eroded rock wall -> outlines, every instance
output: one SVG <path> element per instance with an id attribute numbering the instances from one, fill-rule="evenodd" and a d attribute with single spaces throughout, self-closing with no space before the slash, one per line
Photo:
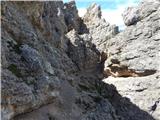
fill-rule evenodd
<path id="1" fill-rule="evenodd" d="M 156 0 L 151 1 L 144 1 L 140 3 L 137 7 L 133 8 L 127 8 L 123 15 L 124 21 L 127 26 L 125 30 L 117 35 L 113 38 L 106 41 L 106 46 L 104 45 L 108 51 L 108 58 L 105 62 L 104 72 L 107 78 L 103 80 L 106 82 L 114 85 L 122 96 L 127 98 L 142 109 L 146 111 L 151 115 L 154 116 L 154 119 L 159 120 L 160 118 L 160 109 L 159 105 L 160 97 L 160 88 L 157 86 L 160 86 L 160 77 L 159 79 L 160 71 L 160 40 L 160 1 Z M 131 116 L 136 114 L 136 109 L 135 112 L 129 113 L 125 120 L 129 120 L 134 119 L 134 120 L 143 119 L 150 119 L 148 118 L 144 118 L 140 115 L 136 117 Z M 118 104 L 113 102 L 120 114 L 125 116 L 125 112 L 130 110 L 128 108 L 123 113 L 119 107 L 118 109 Z"/>
<path id="2" fill-rule="evenodd" d="M 159 108 L 158 104 L 160 95 L 159 86 L 160 77 L 159 76 L 159 47 L 160 43 L 159 32 L 160 28 L 159 23 L 160 4 L 158 0 L 152 1 L 145 1 L 135 8 L 128 8 L 123 15 L 125 24 L 128 26 L 124 31 L 119 33 L 117 25 L 111 25 L 104 20 L 101 16 L 101 8 L 97 4 L 93 4 L 88 8 L 86 13 L 83 18 L 79 18 L 75 2 L 75 0 L 65 4 L 61 1 L 29 2 L 1 2 L 2 6 L 1 10 L 2 14 L 1 18 L 2 24 L 2 53 L 1 57 L 2 63 L 2 119 L 5 120 L 90 120 L 151 120 L 160 119 L 159 114 Z M 102 81 L 105 75 L 106 79 Z"/>
<path id="3" fill-rule="evenodd" d="M 7 1 L 2 3 L 2 15 L 1 19 L 2 23 L 2 93 L 2 120 L 8 120 L 12 119 L 17 120 L 50 120 L 54 119 L 59 120 L 76 120 L 100 119 L 102 120 L 107 118 L 110 120 L 115 120 L 117 116 L 116 115 L 114 109 L 108 100 L 101 97 L 99 90 L 100 86 L 96 86 L 103 75 L 97 70 L 100 54 L 95 45 L 91 41 L 92 37 L 88 34 L 82 19 L 78 16 L 76 7 L 73 1 L 65 4 L 61 1 L 39 2 L 19 2 Z"/>

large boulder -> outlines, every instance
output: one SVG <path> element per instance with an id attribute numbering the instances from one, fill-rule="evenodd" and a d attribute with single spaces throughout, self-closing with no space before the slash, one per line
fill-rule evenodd
<path id="1" fill-rule="evenodd" d="M 137 22 L 142 20 L 150 15 L 154 12 L 156 12 L 159 7 L 159 1 L 157 0 L 151 0 L 153 1 L 149 0 L 147 1 L 143 0 L 137 7 L 129 7 L 125 10 L 123 14 L 122 14 L 125 25 L 128 26 L 136 24 Z"/>
<path id="2" fill-rule="evenodd" d="M 126 26 L 127 24 L 127 26 L 135 24 L 139 21 L 140 21 L 139 10 L 134 7 L 128 7 L 124 12 L 122 16 L 123 16 L 123 19 Z"/>

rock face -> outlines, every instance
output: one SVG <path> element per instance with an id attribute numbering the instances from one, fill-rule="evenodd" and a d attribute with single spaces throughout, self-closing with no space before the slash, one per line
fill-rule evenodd
<path id="1" fill-rule="evenodd" d="M 107 45 L 106 47 L 108 50 L 108 58 L 105 62 L 104 72 L 106 76 L 112 76 L 105 79 L 104 78 L 104 82 L 115 85 L 117 89 L 122 96 L 127 98 L 136 105 L 140 108 L 149 113 L 157 120 L 160 120 L 160 110 L 159 105 L 160 97 L 160 85 L 159 81 L 160 81 L 159 75 L 160 71 L 160 47 L 159 49 L 160 43 L 160 1 L 146 1 L 141 3 L 138 7 L 134 8 L 128 8 L 124 15 L 124 23 L 129 26 L 122 32 L 110 40 L 106 41 Z M 125 120 L 129 120 L 133 119 L 131 115 L 137 113 L 129 113 Z M 135 119 L 133 120 L 144 119 L 139 113 L 139 116 L 133 118 Z M 123 115 L 117 107 L 121 115 Z M 158 105 L 154 109 L 153 105 L 154 106 Z"/>
<path id="2" fill-rule="evenodd" d="M 2 32 L 2 53 L 1 57 L 2 67 L 2 104 L 2 120 L 91 120 L 156 120 L 160 120 L 160 109 L 159 105 L 160 99 L 160 83 L 159 65 L 160 51 L 159 47 L 160 43 L 160 13 L 160 2 L 156 0 L 153 2 L 145 1 L 135 8 L 128 8 L 123 15 L 125 23 L 128 27 L 120 34 L 117 25 L 111 25 L 101 18 L 101 8 L 96 4 L 92 4 L 87 10 L 87 12 L 83 18 L 79 18 L 76 6 L 74 1 L 65 4 L 61 1 L 29 2 L 17 2 L 5 1 L 1 2 L 2 6 L 1 10 Z"/>
<path id="3" fill-rule="evenodd" d="M 158 10 L 156 9 L 159 9 L 159 0 L 149 0 L 147 1 L 143 0 L 143 2 L 142 2 L 136 7 L 129 7 L 125 10 L 123 14 L 122 14 L 125 25 L 129 26 L 137 23 L 137 22 L 142 20 L 147 17 Z"/>
<path id="4" fill-rule="evenodd" d="M 146 77 L 134 77 L 122 78 L 124 77 L 114 78 L 110 77 L 106 79 L 104 79 L 104 82 L 115 85 L 117 89 L 122 96 L 127 98 L 130 101 L 145 111 L 149 112 L 148 113 L 153 115 L 156 120 L 159 120 L 160 116 L 159 111 L 160 111 L 160 107 L 158 102 L 160 101 L 160 87 L 159 89 L 160 81 L 160 77 L 159 79 L 160 74 L 158 72 L 157 74 L 148 76 Z M 123 117 L 124 115 L 125 120 L 129 120 L 134 118 L 134 120 L 147 119 L 149 119 L 148 116 L 144 116 L 144 115 L 139 113 L 138 117 L 133 115 L 138 114 L 137 111 L 138 110 L 131 111 L 127 108 L 126 110 L 122 111 L 117 107 L 115 107 L 119 112 Z M 152 108 L 156 103 L 157 106 L 154 111 Z M 125 116 L 125 115 L 128 110 L 128 116 Z M 115 106 L 117 105 L 116 103 Z"/>
<path id="5" fill-rule="evenodd" d="M 81 19 L 78 15 L 78 10 L 77 10 L 75 1 L 70 1 L 69 3 L 65 3 L 64 6 L 64 11 L 63 9 L 64 13 L 64 18 L 65 22 L 68 27 L 68 31 L 72 30 L 73 29 L 74 29 L 78 32 L 80 32 L 80 26 L 81 22 L 80 24 Z"/>
<path id="6" fill-rule="evenodd" d="M 106 19 L 101 18 L 101 10 L 100 6 L 94 3 L 95 4 L 93 4 L 87 9 L 87 13 L 84 16 L 83 20 L 87 27 L 91 36 L 92 36 L 92 40 L 91 42 L 95 44 L 97 47 L 97 49 L 101 52 L 105 50 L 100 46 L 104 45 L 105 41 L 106 41 L 116 35 L 119 31 L 117 26 L 115 25 L 111 25 L 104 20 Z"/>
<path id="7" fill-rule="evenodd" d="M 91 43 L 91 39 L 92 39 L 90 35 L 88 34 L 78 35 L 76 31 L 73 31 L 75 30 L 69 32 L 68 31 L 67 36 L 70 41 L 68 44 L 69 49 L 68 51 L 68 55 L 77 66 L 79 70 L 90 69 L 96 69 L 97 66 L 96 66 L 99 61 L 99 57 L 100 55 L 99 51 L 98 51 L 93 43 Z"/>
<path id="8" fill-rule="evenodd" d="M 140 22 L 140 19 L 139 12 L 141 12 L 137 9 L 133 7 L 128 7 L 123 14 L 123 18 L 125 25 L 129 26 L 130 25 L 136 24 L 139 20 Z"/>
<path id="9" fill-rule="evenodd" d="M 106 42 L 107 44 L 109 57 L 105 63 L 105 65 L 106 69 L 108 65 L 112 70 L 117 68 L 117 73 L 119 68 L 126 69 L 133 71 L 141 76 L 152 74 L 159 71 L 159 63 L 160 65 L 159 56 L 160 49 L 159 47 L 160 43 L 159 39 L 160 39 L 159 33 L 160 33 L 159 29 L 160 29 L 159 23 L 160 23 L 159 11 L 160 10 L 159 8 L 151 14 L 148 15 L 148 13 L 142 15 L 147 17 L 140 21 L 135 25 L 130 26 L 126 28 L 123 32 L 111 39 Z M 158 3 L 153 3 L 146 3 L 148 4 L 155 4 L 155 6 L 160 5 L 159 1 Z M 145 6 L 144 9 L 146 9 Z"/>
<path id="10" fill-rule="evenodd" d="M 97 83 L 103 76 L 100 71 L 99 64 L 100 53 L 92 42 L 92 36 L 87 31 L 82 19 L 78 16 L 76 7 L 73 1 L 65 4 L 61 1 L 53 1 L 51 2 L 2 2 L 2 120 L 8 120 L 12 119 L 17 120 L 52 120 L 54 119 L 59 120 L 73 120 L 77 119 L 82 120 L 94 119 L 98 120 L 100 115 L 102 120 L 103 119 L 107 118 L 111 120 L 115 120 L 116 118 L 115 110 L 107 99 L 101 97 Z M 104 109 L 100 109 L 102 105 Z"/>

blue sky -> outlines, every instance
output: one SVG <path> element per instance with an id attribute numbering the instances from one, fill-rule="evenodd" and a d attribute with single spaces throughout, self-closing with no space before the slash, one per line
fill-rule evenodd
<path id="1" fill-rule="evenodd" d="M 110 23 L 111 24 L 115 24 L 119 26 L 121 30 L 122 29 L 126 28 L 125 27 L 124 22 L 123 24 L 122 14 L 125 9 L 126 8 L 130 6 L 134 6 L 138 5 L 138 3 L 142 0 L 75 0 L 76 2 L 77 7 L 79 12 L 79 14 L 81 17 L 85 14 L 87 6 L 88 8 L 92 3 L 96 3 L 100 5 L 102 10 L 102 17 L 106 19 L 106 21 Z M 65 2 L 71 1 L 69 0 L 62 0 Z"/>
<path id="2" fill-rule="evenodd" d="M 134 3 L 132 4 L 137 3 L 138 3 L 139 0 L 76 0 L 76 4 L 78 8 L 86 8 L 87 7 L 94 2 L 95 2 L 100 5 L 101 5 L 101 8 L 104 9 L 117 9 L 119 5 L 125 5 L 123 4 Z M 68 0 L 63 0 L 66 1 L 70 1 Z"/>

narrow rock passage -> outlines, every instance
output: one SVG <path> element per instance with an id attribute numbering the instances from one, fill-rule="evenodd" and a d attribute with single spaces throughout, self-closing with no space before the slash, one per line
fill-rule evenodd
<path id="1" fill-rule="evenodd" d="M 124 21 L 127 26 L 124 31 L 119 32 L 118 26 L 109 24 L 102 17 L 101 7 L 97 4 L 93 4 L 88 8 L 86 13 L 82 19 L 78 15 L 78 11 L 76 7 L 76 1 L 65 3 L 61 1 L 28 2 L 22 1 L 1 1 L 1 11 L 2 15 L 1 24 L 2 47 L 1 64 L 2 64 L 1 71 L 1 95 L 2 99 L 1 106 L 2 120 L 160 120 L 160 109 L 158 101 L 160 94 L 160 76 L 159 67 L 160 63 L 159 58 L 160 46 L 160 4 L 159 0 L 148 1 L 144 0 L 135 8 L 126 9 L 124 16 Z"/>

